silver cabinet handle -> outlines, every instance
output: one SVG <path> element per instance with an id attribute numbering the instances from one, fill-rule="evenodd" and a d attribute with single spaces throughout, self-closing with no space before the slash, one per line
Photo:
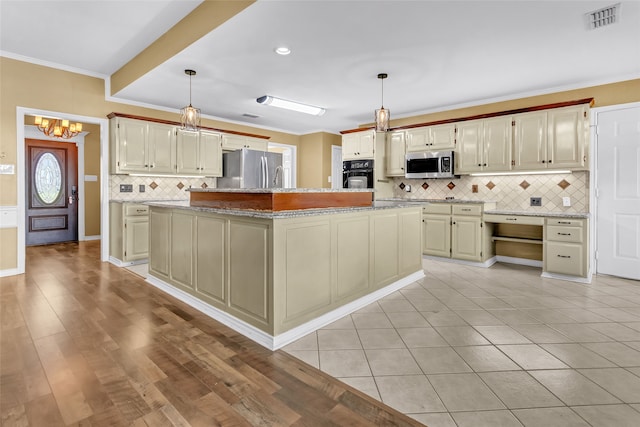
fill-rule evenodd
<path id="1" fill-rule="evenodd" d="M 571 256 L 563 255 L 558 254 L 557 257 L 562 258 L 567 258 L 565 259 L 571 258 Z"/>
<path id="2" fill-rule="evenodd" d="M 563 236 L 571 236 L 571 233 L 563 233 L 559 232 L 556 234 Z"/>
<path id="3" fill-rule="evenodd" d="M 517 221 L 517 218 L 504 218 L 508 221 Z"/>

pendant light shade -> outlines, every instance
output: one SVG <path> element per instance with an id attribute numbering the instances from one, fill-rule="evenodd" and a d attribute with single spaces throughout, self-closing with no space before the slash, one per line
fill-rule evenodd
<path id="1" fill-rule="evenodd" d="M 380 109 L 375 110 L 375 115 L 376 131 L 383 132 L 387 131 L 389 129 L 390 111 L 384 108 L 383 104 L 384 96 L 383 83 L 384 79 L 388 77 L 387 73 L 382 73 L 377 76 L 381 81 L 381 95 L 382 100 Z"/>
<path id="2" fill-rule="evenodd" d="M 201 121 L 201 113 L 200 109 L 194 108 L 191 103 L 191 77 L 196 74 L 196 71 L 188 69 L 184 71 L 189 77 L 189 105 L 181 109 L 181 128 L 184 130 L 194 131 L 198 131 L 200 127 Z"/>

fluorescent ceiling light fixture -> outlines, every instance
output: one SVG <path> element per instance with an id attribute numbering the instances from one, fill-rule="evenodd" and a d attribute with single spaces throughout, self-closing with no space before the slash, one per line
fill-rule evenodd
<path id="1" fill-rule="evenodd" d="M 289 55 L 291 52 L 291 51 L 288 47 L 282 46 L 274 49 L 275 53 L 285 56 L 285 55 Z"/>
<path id="2" fill-rule="evenodd" d="M 524 171 L 502 172 L 497 172 L 475 173 L 471 173 L 470 176 L 496 176 L 519 175 L 533 175 L 556 174 L 571 174 L 572 172 L 568 170 L 547 170 L 543 171 Z"/>
<path id="3" fill-rule="evenodd" d="M 323 108 L 309 105 L 296 102 L 275 97 L 267 95 L 255 99 L 258 103 L 295 111 L 318 116 L 322 115 L 327 111 Z"/>

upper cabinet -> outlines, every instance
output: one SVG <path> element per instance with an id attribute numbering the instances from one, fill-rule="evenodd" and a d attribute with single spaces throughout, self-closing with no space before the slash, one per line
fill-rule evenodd
<path id="1" fill-rule="evenodd" d="M 110 128 L 111 132 L 112 168 L 112 173 L 172 173 L 175 167 L 176 143 L 174 127 L 170 125 L 148 122 L 132 119 L 117 117 L 111 121 Z"/>
<path id="2" fill-rule="evenodd" d="M 562 169 L 571 169 L 578 170 L 587 168 L 588 115 L 588 107 L 584 105 L 574 106 L 515 115 L 514 159 L 513 164 L 515 170 Z"/>
<path id="3" fill-rule="evenodd" d="M 479 172 L 507 171 L 511 169 L 512 145 L 512 116 L 499 116 L 494 118 L 481 120 L 473 120 L 457 123 L 457 144 L 455 160 L 456 164 L 455 170 L 456 174 Z"/>
<path id="4" fill-rule="evenodd" d="M 406 152 L 425 151 L 435 151 L 455 148 L 455 123 L 449 123 L 447 124 L 437 125 L 410 129 L 406 131 Z"/>
<path id="5" fill-rule="evenodd" d="M 368 159 L 373 159 L 375 152 L 375 133 L 372 129 L 365 131 L 349 133 L 342 136 L 342 154 L 343 160 Z"/>
<path id="6" fill-rule="evenodd" d="M 386 176 L 405 176 L 405 149 L 406 145 L 405 136 L 406 135 L 405 131 L 394 131 L 388 133 L 386 136 L 386 142 L 385 151 L 386 155 L 385 172 Z"/>
<path id="7" fill-rule="evenodd" d="M 230 151 L 238 150 L 244 148 L 260 151 L 267 151 L 267 140 L 249 137 L 240 135 L 228 134 L 224 134 L 222 137 L 222 149 Z"/>
<path id="8" fill-rule="evenodd" d="M 222 176 L 221 159 L 222 152 L 221 141 L 221 134 L 204 131 L 197 132 L 177 130 L 177 163 L 176 170 L 178 174 L 191 174 L 209 176 L 215 177 Z"/>

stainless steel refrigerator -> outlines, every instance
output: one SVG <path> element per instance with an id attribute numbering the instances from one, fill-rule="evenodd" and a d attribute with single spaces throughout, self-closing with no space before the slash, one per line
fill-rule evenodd
<path id="1" fill-rule="evenodd" d="M 223 177 L 217 178 L 217 188 L 282 188 L 284 180 L 282 162 L 282 154 L 278 153 L 265 152 L 247 149 L 239 150 L 223 154 Z"/>

